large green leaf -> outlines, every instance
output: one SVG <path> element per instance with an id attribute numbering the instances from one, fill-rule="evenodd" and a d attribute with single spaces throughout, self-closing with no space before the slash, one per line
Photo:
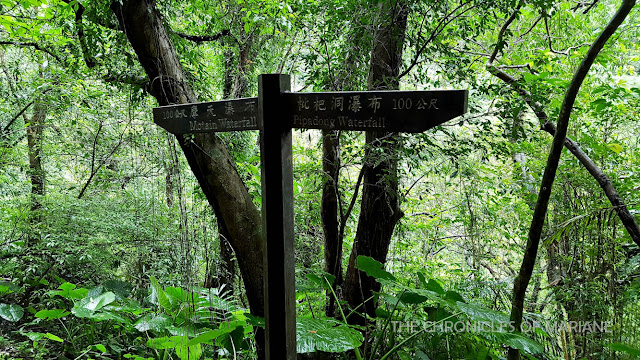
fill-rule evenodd
<path id="1" fill-rule="evenodd" d="M 76 289 L 76 285 L 67 282 L 62 284 L 57 288 L 60 290 L 55 290 L 50 292 L 51 296 L 60 296 L 67 299 L 77 300 L 85 298 L 88 294 L 89 289 L 82 288 Z"/>
<path id="2" fill-rule="evenodd" d="M 200 344 L 190 345 L 188 337 L 184 336 L 173 336 L 171 337 L 152 338 L 147 341 L 147 346 L 154 349 L 173 349 L 176 351 L 176 355 L 182 360 L 198 360 L 202 356 L 203 352 L 202 346 Z"/>
<path id="3" fill-rule="evenodd" d="M 62 318 L 70 314 L 70 312 L 69 312 L 64 309 L 49 309 L 51 310 L 44 309 L 46 310 L 41 310 L 37 312 L 34 316 L 37 318 L 41 318 L 49 320 Z"/>
<path id="4" fill-rule="evenodd" d="M 160 306 L 164 309 L 167 314 L 172 314 L 173 307 L 167 295 L 159 284 L 155 277 L 151 276 L 150 281 L 152 288 L 152 293 Z"/>
<path id="5" fill-rule="evenodd" d="M 95 298 L 89 298 L 89 301 L 83 306 L 90 310 L 96 311 L 113 302 L 116 298 L 114 293 L 110 292 L 107 292 L 102 294 Z"/>
<path id="6" fill-rule="evenodd" d="M 188 341 L 187 345 L 191 346 L 203 343 L 211 343 L 213 339 L 214 339 L 225 333 L 225 331 L 218 329 L 214 329 L 216 330 L 211 330 L 203 333 Z"/>
<path id="7" fill-rule="evenodd" d="M 400 301 L 401 301 L 406 304 L 419 304 L 424 302 L 429 299 L 428 297 L 411 291 L 406 291 L 408 292 L 403 292 L 400 297 Z"/>
<path id="8" fill-rule="evenodd" d="M 468 317 L 475 321 L 480 322 L 487 322 L 498 326 L 498 324 L 509 324 L 510 319 L 508 315 L 504 313 L 485 308 L 479 305 L 460 302 L 455 302 L 460 311 L 464 312 Z"/>
<path id="9" fill-rule="evenodd" d="M 190 346 L 185 342 L 181 342 L 176 345 L 175 349 L 176 353 L 181 360 L 198 360 L 202 356 L 203 352 L 202 346 L 199 344 Z"/>
<path id="10" fill-rule="evenodd" d="M 113 292 L 119 299 L 124 299 L 128 297 L 131 293 L 133 286 L 125 281 L 117 280 L 107 280 L 102 284 L 105 290 Z"/>
<path id="11" fill-rule="evenodd" d="M 58 342 L 63 342 L 65 341 L 61 338 L 53 334 L 49 333 L 45 333 L 44 336 L 45 337 L 51 340 Z"/>
<path id="12" fill-rule="evenodd" d="M 88 296 L 84 298 L 73 306 L 72 312 L 77 316 L 82 317 L 87 317 L 94 312 L 115 301 L 115 294 L 111 292 L 106 292 L 96 297 Z"/>
<path id="13" fill-rule="evenodd" d="M 297 337 L 297 353 L 306 353 L 319 351 L 339 353 L 354 349 L 360 346 L 364 340 L 362 334 L 358 331 L 331 319 L 298 318 L 296 331 Z"/>
<path id="14" fill-rule="evenodd" d="M 167 316 L 162 314 L 158 315 L 151 314 L 147 314 L 138 320 L 134 325 L 137 330 L 142 332 L 150 330 L 158 332 L 164 331 L 167 327 L 171 325 L 171 319 Z"/>
<path id="15" fill-rule="evenodd" d="M 373 277 L 377 279 L 381 279 L 395 281 L 395 277 L 390 273 L 384 270 L 384 265 L 376 260 L 370 257 L 364 256 L 357 256 L 357 268 L 362 271 L 363 271 L 369 276 Z"/>
<path id="16" fill-rule="evenodd" d="M 220 330 L 225 332 L 222 335 L 216 338 L 216 345 L 221 348 L 224 348 L 231 353 L 235 350 L 244 349 L 248 349 L 248 344 L 245 340 L 244 325 L 238 322 L 229 322 L 228 325 L 222 324 Z"/>
<path id="17" fill-rule="evenodd" d="M 636 348 L 620 343 L 613 343 L 605 346 L 609 347 L 613 350 L 623 352 L 627 354 L 631 355 L 635 357 L 640 358 L 640 349 Z"/>
<path id="18" fill-rule="evenodd" d="M 13 322 L 17 322 L 22 318 L 24 314 L 24 310 L 21 306 L 14 304 L 6 304 L 2 303 L 0 306 L 0 317 L 8 321 Z"/>

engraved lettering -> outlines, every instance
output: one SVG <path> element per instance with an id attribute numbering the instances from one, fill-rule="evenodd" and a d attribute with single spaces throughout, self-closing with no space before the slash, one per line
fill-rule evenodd
<path id="1" fill-rule="evenodd" d="M 374 96 L 370 98 L 369 99 L 369 107 L 373 108 L 372 109 L 375 114 L 377 110 L 380 109 L 381 104 L 380 101 L 383 98 Z"/>
<path id="2" fill-rule="evenodd" d="M 208 105 L 207 108 L 207 114 L 208 118 L 212 118 L 216 117 L 216 114 L 214 112 L 213 105 Z"/>
<path id="3" fill-rule="evenodd" d="M 352 95 L 351 98 L 349 106 L 349 110 L 350 110 L 353 112 L 359 112 L 362 108 L 360 100 L 360 95 Z"/>
<path id="4" fill-rule="evenodd" d="M 340 97 L 332 97 L 332 105 L 331 109 L 334 110 L 338 110 L 343 111 L 344 109 L 344 99 L 341 95 Z"/>
<path id="5" fill-rule="evenodd" d="M 231 115 L 235 113 L 233 103 L 229 102 L 226 102 L 225 105 L 225 115 Z"/>
<path id="6" fill-rule="evenodd" d="M 191 105 L 190 112 L 191 112 L 190 117 L 195 119 L 196 118 L 198 117 L 198 111 L 197 106 L 193 105 L 192 107 Z"/>
<path id="7" fill-rule="evenodd" d="M 301 97 L 298 100 L 298 109 L 299 111 L 304 109 L 308 110 L 310 108 L 309 105 L 309 100 L 305 98 Z"/>
<path id="8" fill-rule="evenodd" d="M 317 96 L 314 102 L 314 110 L 317 111 L 322 111 L 326 110 L 325 101 L 324 99 L 318 99 Z"/>

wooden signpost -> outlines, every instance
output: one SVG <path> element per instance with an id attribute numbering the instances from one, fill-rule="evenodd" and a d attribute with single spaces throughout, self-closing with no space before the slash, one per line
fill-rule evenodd
<path id="1" fill-rule="evenodd" d="M 402 91 L 326 92 L 320 93 L 290 93 L 290 76 L 281 74 L 259 75 L 258 97 L 214 102 L 165 106 L 153 109 L 154 122 L 173 134 L 255 130 L 260 130 L 261 167 L 262 171 L 262 206 L 263 226 L 266 236 L 264 267 L 266 350 L 266 360 L 296 360 L 295 260 L 294 255 L 293 212 L 292 128 L 366 131 L 371 130 L 383 130 L 393 132 L 423 132 L 465 113 L 467 109 L 468 90 Z"/>

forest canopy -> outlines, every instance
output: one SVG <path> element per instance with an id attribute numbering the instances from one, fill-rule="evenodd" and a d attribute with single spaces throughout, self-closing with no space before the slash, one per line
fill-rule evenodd
<path id="1" fill-rule="evenodd" d="M 383 131 L 293 130 L 293 178 L 296 333 L 298 359 L 630 359 L 640 357 L 640 156 L 640 14 L 634 0 L 371 0 L 204 1 L 156 0 L 0 0 L 0 359 L 265 359 L 263 255 L 264 251 L 262 174 L 258 131 L 172 135 L 153 122 L 153 107 L 258 96 L 259 74 L 290 74 L 293 92 L 468 89 L 468 113 L 422 133 L 412 134 Z"/>

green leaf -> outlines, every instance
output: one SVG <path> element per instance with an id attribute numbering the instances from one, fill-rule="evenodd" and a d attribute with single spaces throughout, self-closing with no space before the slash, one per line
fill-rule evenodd
<path id="1" fill-rule="evenodd" d="M 331 283 L 332 285 L 335 280 L 335 276 L 329 274 L 325 274 L 321 276 L 311 273 L 306 275 L 307 279 L 311 280 L 312 282 L 326 290 L 329 290 L 331 287 Z"/>
<path id="2" fill-rule="evenodd" d="M 482 322 L 488 322 L 494 324 L 509 324 L 510 319 L 508 315 L 504 313 L 488 309 L 476 304 L 470 304 L 461 302 L 457 302 L 457 307 L 463 312 L 470 318 L 475 321 Z"/>
<path id="3" fill-rule="evenodd" d="M 482 347 L 478 350 L 476 359 L 479 360 L 485 360 L 487 357 L 489 352 L 489 348 L 485 346 L 480 346 Z"/>
<path id="4" fill-rule="evenodd" d="M 57 288 L 61 290 L 55 290 L 50 292 L 51 296 L 60 296 L 67 299 L 73 299 L 77 300 L 85 298 L 88 294 L 88 289 L 82 288 L 76 289 L 76 285 L 66 282 Z"/>
<path id="5" fill-rule="evenodd" d="M 111 292 L 107 292 L 98 296 L 94 298 L 89 296 L 87 301 L 81 306 L 89 310 L 95 311 L 100 309 L 109 304 L 115 301 L 115 294 Z"/>
<path id="6" fill-rule="evenodd" d="M 375 313 L 377 317 L 387 319 L 390 317 L 391 317 L 391 313 L 385 309 L 381 307 L 379 307 L 375 309 Z"/>
<path id="7" fill-rule="evenodd" d="M 544 352 L 544 347 L 537 342 L 523 335 L 518 333 L 504 332 L 480 332 L 479 335 L 491 341 L 499 343 L 517 349 L 526 353 L 533 354 L 538 354 Z"/>
<path id="8" fill-rule="evenodd" d="M 202 346 L 199 344 L 191 346 L 188 346 L 186 342 L 180 342 L 175 348 L 176 353 L 181 360 L 198 360 L 202 356 L 203 352 Z"/>
<path id="9" fill-rule="evenodd" d="M 424 302 L 429 299 L 427 296 L 421 295 L 414 292 L 409 291 L 405 292 L 401 295 L 400 300 L 400 301 L 406 304 L 419 304 Z"/>
<path id="10" fill-rule="evenodd" d="M 0 317 L 8 321 L 13 322 L 17 322 L 22 318 L 24 314 L 24 310 L 21 306 L 14 304 L 6 304 L 2 303 L 0 306 Z"/>
<path id="11" fill-rule="evenodd" d="M 503 343 L 510 346 L 510 347 L 515 348 L 527 353 L 532 354 L 539 354 L 544 351 L 544 347 L 537 342 L 522 335 L 512 333 L 508 333 Z"/>
<path id="12" fill-rule="evenodd" d="M 427 289 L 442 295 L 446 293 L 445 292 L 441 285 L 435 280 L 431 279 L 430 279 L 426 285 L 426 289 Z"/>
<path id="13" fill-rule="evenodd" d="M 623 352 L 630 355 L 640 358 L 640 349 L 634 348 L 630 346 L 620 343 L 613 343 L 611 344 L 605 345 L 613 350 Z"/>
<path id="14" fill-rule="evenodd" d="M 37 312 L 34 316 L 37 318 L 43 318 L 48 320 L 57 319 L 64 317 L 70 314 L 70 312 L 69 312 L 64 309 L 54 309 L 48 310 L 44 309 L 46 310 L 41 310 Z"/>
<path id="15" fill-rule="evenodd" d="M 165 336 L 165 337 L 156 338 L 152 338 L 147 341 L 146 346 L 153 349 L 172 349 L 176 347 L 177 343 L 182 336 L 174 336 L 170 338 Z"/>
<path id="16" fill-rule="evenodd" d="M 225 331 L 218 329 L 214 330 L 211 330 L 201 334 L 192 339 L 190 339 L 186 345 L 191 346 L 203 343 L 210 343 L 213 341 L 212 340 L 225 333 Z"/>
<path id="17" fill-rule="evenodd" d="M 106 353 L 107 351 L 106 347 L 103 345 L 101 344 L 97 344 L 93 346 L 99 351 L 103 353 Z"/>
<path id="18" fill-rule="evenodd" d="M 320 351 L 339 353 L 354 349 L 360 346 L 364 339 L 361 333 L 358 331 L 331 319 L 298 318 L 296 330 L 297 340 L 297 353 L 306 353 Z"/>
<path id="19" fill-rule="evenodd" d="M 45 333 L 44 336 L 45 337 L 51 340 L 58 342 L 63 342 L 65 341 L 61 338 L 57 336 L 50 333 Z"/>
<path id="20" fill-rule="evenodd" d="M 158 332 L 164 331 L 167 327 L 171 325 L 171 319 L 167 316 L 162 314 L 160 315 L 147 314 L 138 320 L 134 325 L 137 330 L 141 332 L 152 330 Z"/>
<path id="21" fill-rule="evenodd" d="M 261 317 L 255 316 L 249 313 L 244 314 L 247 319 L 247 324 L 253 326 L 261 327 L 264 328 L 265 326 L 265 321 L 263 317 Z"/>
<path id="22" fill-rule="evenodd" d="M 607 147 L 611 150 L 617 154 L 620 154 L 624 149 L 620 144 L 614 143 L 610 143 L 612 144 L 607 144 Z"/>
<path id="23" fill-rule="evenodd" d="M 357 256 L 357 268 L 362 271 L 363 271 L 369 276 L 373 277 L 377 279 L 383 279 L 387 280 L 396 281 L 395 277 L 390 273 L 385 270 L 383 264 L 370 257 L 364 256 Z"/>
<path id="24" fill-rule="evenodd" d="M 219 328 L 222 333 L 223 334 L 216 338 L 216 344 L 218 347 L 225 348 L 227 351 L 232 352 L 239 349 L 248 349 L 248 344 L 244 338 L 244 327 L 246 324 L 242 321 L 229 321 L 231 322 L 222 323 Z"/>
<path id="25" fill-rule="evenodd" d="M 105 290 L 113 292 L 118 298 L 123 299 L 129 297 L 132 291 L 133 287 L 132 285 L 124 281 L 118 280 L 109 280 L 102 283 Z"/>
<path id="26" fill-rule="evenodd" d="M 172 305 L 167 295 L 159 284 L 155 277 L 151 276 L 150 279 L 151 286 L 159 305 L 165 310 L 167 314 L 172 314 Z"/>

